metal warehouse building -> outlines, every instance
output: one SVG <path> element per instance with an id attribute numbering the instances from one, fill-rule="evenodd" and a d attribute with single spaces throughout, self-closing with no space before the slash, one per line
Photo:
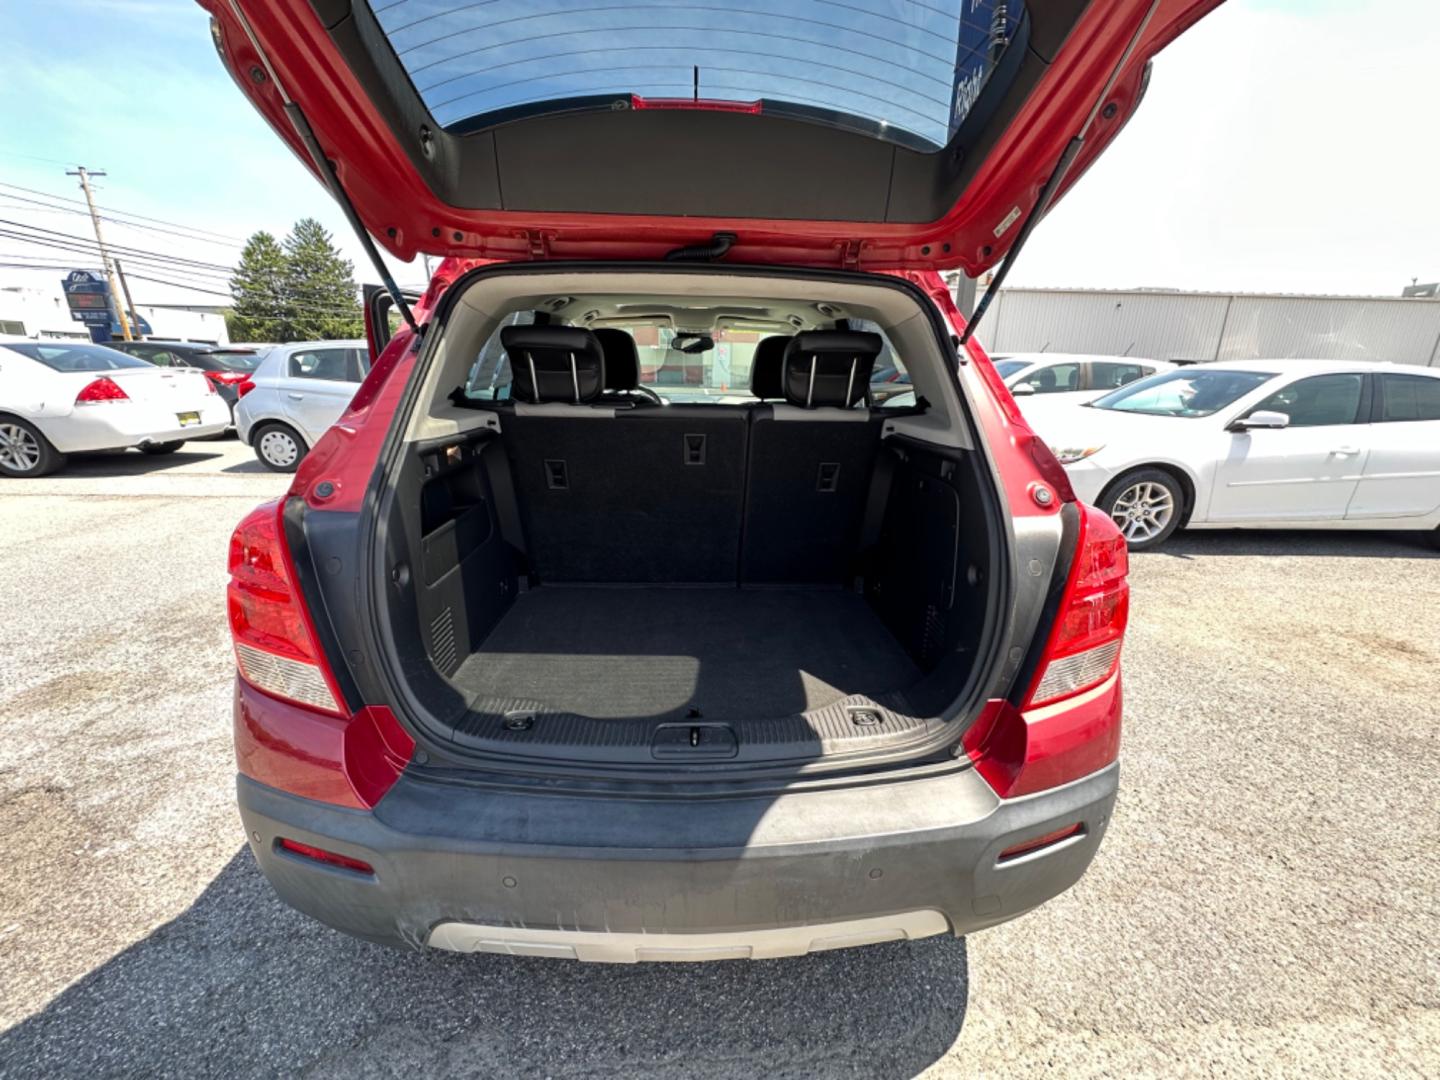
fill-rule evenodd
<path id="1" fill-rule="evenodd" d="M 1266 358 L 1362 359 L 1440 367 L 1440 299 L 1208 293 L 1155 290 L 1121 291 L 1005 288 L 997 295 L 980 335 L 991 352 L 1062 352 L 1135 356 L 1166 360 L 1203 361 Z"/>

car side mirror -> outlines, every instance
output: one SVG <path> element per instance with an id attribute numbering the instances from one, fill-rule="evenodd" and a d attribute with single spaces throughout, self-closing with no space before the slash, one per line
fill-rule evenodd
<path id="1" fill-rule="evenodd" d="M 1021 382 L 1011 387 L 1012 396 L 1033 396 L 1036 392 L 1036 388 L 1032 383 L 1026 382 Z"/>
<path id="2" fill-rule="evenodd" d="M 1233 431 L 1245 431 L 1255 429 L 1279 429 L 1287 427 L 1291 421 L 1289 415 L 1278 411 L 1258 410 L 1233 422 L 1229 428 Z"/>

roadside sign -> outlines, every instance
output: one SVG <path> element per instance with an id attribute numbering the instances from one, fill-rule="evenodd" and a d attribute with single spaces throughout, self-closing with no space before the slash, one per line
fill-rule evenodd
<path id="1" fill-rule="evenodd" d="M 76 269 L 69 272 L 62 280 L 62 286 L 72 318 L 86 325 L 94 342 L 103 343 L 112 340 L 121 330 L 114 300 L 103 271 Z M 148 323 L 131 311 L 129 315 L 132 328 L 141 336 L 149 335 L 152 331 Z"/>

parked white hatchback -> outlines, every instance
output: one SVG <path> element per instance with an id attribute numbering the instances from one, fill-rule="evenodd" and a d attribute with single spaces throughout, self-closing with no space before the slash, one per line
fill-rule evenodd
<path id="1" fill-rule="evenodd" d="M 229 409 L 201 371 L 160 369 L 149 362 L 98 344 L 0 338 L 0 476 L 39 477 L 62 468 L 69 453 L 136 447 L 154 456 L 175 452 L 186 440 L 222 434 L 229 423 Z"/>
<path id="2" fill-rule="evenodd" d="M 1035 397 L 1044 397 L 1047 401 L 1077 403 L 1087 401 L 1156 373 L 1175 369 L 1176 365 L 1168 362 L 1118 356 L 1043 353 L 1010 353 L 991 356 L 994 366 L 1024 412 Z"/>
<path id="3" fill-rule="evenodd" d="M 1077 495 L 1109 513 L 1137 552 L 1160 545 L 1178 528 L 1329 528 L 1419 530 L 1440 533 L 1440 371 L 1395 365 L 1296 360 L 1209 363 L 1156 374 L 1075 408 L 1046 411 L 1042 419 L 1030 418 L 1065 466 Z"/>
<path id="4" fill-rule="evenodd" d="M 294 472 L 307 452 L 345 410 L 369 367 L 368 345 L 363 339 L 292 343 L 274 346 L 267 352 L 254 373 L 239 384 L 235 418 L 239 438 L 251 445 L 262 464 L 277 472 Z"/>

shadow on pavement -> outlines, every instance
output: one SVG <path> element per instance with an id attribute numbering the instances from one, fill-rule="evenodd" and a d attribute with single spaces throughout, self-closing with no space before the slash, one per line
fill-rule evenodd
<path id="1" fill-rule="evenodd" d="M 141 475 L 222 458 L 221 450 L 208 448 L 205 442 L 187 442 L 185 446 L 171 454 L 153 455 L 136 450 L 70 454 L 64 468 L 48 479 L 56 480 Z"/>
<path id="2" fill-rule="evenodd" d="M 230 474 L 258 474 L 263 475 L 272 474 L 273 471 L 269 469 L 257 459 L 252 458 L 223 467 L 219 472 Z"/>
<path id="3" fill-rule="evenodd" d="M 1440 544 L 1432 532 L 1396 532 L 1329 530 L 1192 530 L 1175 534 L 1153 554 L 1184 559 L 1223 556 L 1312 556 L 1337 558 L 1409 558 L 1440 557 Z"/>
<path id="4" fill-rule="evenodd" d="M 323 1076 L 629 1076 L 910 1077 L 943 1055 L 959 1035 L 968 1003 L 968 971 L 965 941 L 948 938 L 863 948 L 789 960 L 681 965 L 587 965 L 547 960 L 396 951 L 350 939 L 280 905 L 243 847 L 188 910 L 66 989 L 41 1012 L 0 1035 L 0 1075 L 291 1075 L 304 1070 Z"/>

